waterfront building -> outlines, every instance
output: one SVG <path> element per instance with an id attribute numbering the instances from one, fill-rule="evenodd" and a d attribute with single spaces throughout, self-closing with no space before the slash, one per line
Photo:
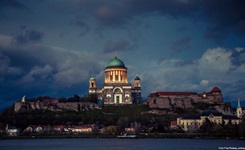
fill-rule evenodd
<path id="1" fill-rule="evenodd" d="M 96 83 L 96 79 L 92 76 L 89 81 L 89 94 L 96 94 L 98 98 L 98 99 L 102 101 L 103 105 L 109 105 L 128 104 L 136 104 L 140 102 L 141 96 L 141 81 L 139 77 L 137 75 L 134 79 L 134 82 L 132 86 L 132 84 L 128 82 L 128 78 L 127 74 L 128 70 L 125 66 L 122 60 L 121 60 L 116 57 L 115 58 L 110 60 L 104 70 L 104 85 L 100 88 L 98 88 Z"/>
<path id="2" fill-rule="evenodd" d="M 215 109 L 211 107 L 207 108 L 209 109 L 204 110 L 201 114 L 202 115 L 196 116 L 186 116 L 177 118 L 177 125 L 181 127 L 184 131 L 189 132 L 194 132 L 198 130 L 203 124 L 204 123 L 208 120 L 213 123 L 216 124 L 228 124 L 229 122 L 233 124 L 237 124 L 241 123 L 241 119 L 236 116 L 228 115 L 223 115 L 223 114 L 219 112 Z"/>
<path id="3" fill-rule="evenodd" d="M 8 136 L 17 136 L 19 132 L 19 128 L 18 130 L 15 126 L 10 126 L 7 124 L 5 129 L 5 133 L 6 132 Z"/>

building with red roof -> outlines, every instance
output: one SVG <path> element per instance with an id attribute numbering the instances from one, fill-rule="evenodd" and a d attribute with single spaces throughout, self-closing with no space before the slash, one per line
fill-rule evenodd
<path id="1" fill-rule="evenodd" d="M 192 108 L 192 103 L 196 103 L 201 102 L 213 104 L 216 103 L 223 104 L 222 92 L 221 91 L 218 87 L 214 87 L 210 92 L 204 92 L 201 94 L 199 94 L 195 92 L 178 92 L 160 91 L 152 93 L 149 94 L 148 99 L 147 101 L 150 108 L 169 108 L 167 109 L 177 108 L 177 107 L 185 109 Z"/>

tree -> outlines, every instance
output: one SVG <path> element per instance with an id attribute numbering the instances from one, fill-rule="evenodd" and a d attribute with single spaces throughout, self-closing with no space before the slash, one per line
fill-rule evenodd
<path id="1" fill-rule="evenodd" d="M 157 131 L 160 133 L 164 133 L 165 131 L 164 126 L 160 124 L 157 126 Z"/>
<path id="2" fill-rule="evenodd" d="M 205 120 L 200 128 L 201 132 L 204 133 L 209 133 L 207 134 L 212 135 L 212 132 L 214 124 L 207 118 L 205 118 Z"/>
<path id="3" fill-rule="evenodd" d="M 128 118 L 126 117 L 120 117 L 117 122 L 118 130 L 119 134 L 120 133 L 124 132 L 125 127 L 129 126 L 128 125 Z"/>
<path id="4" fill-rule="evenodd" d="M 221 136 L 223 134 L 223 130 L 224 130 L 223 126 L 219 124 L 218 124 L 214 125 L 214 126 L 212 130 L 212 132 L 216 134 L 216 136 Z"/>
<path id="5" fill-rule="evenodd" d="M 74 97 L 73 97 L 75 102 L 79 102 L 80 98 L 78 95 L 74 95 Z"/>
<path id="6" fill-rule="evenodd" d="M 97 102 L 98 98 L 97 94 L 89 94 L 89 95 L 85 97 L 85 101 L 88 102 L 98 103 Z"/>

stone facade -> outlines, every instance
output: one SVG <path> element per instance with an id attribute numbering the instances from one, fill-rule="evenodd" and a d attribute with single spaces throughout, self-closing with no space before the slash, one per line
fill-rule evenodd
<path id="1" fill-rule="evenodd" d="M 89 94 L 96 94 L 99 100 L 101 100 L 102 104 L 104 105 L 108 105 L 129 104 L 136 104 L 140 102 L 141 98 L 141 81 L 140 79 L 137 75 L 134 80 L 134 84 L 128 83 L 127 70 L 127 69 L 122 61 L 116 57 L 114 59 L 110 60 L 105 68 L 105 70 L 104 85 L 100 88 L 97 87 L 96 83 L 96 79 L 93 77 L 90 78 L 89 83 Z"/>
<path id="2" fill-rule="evenodd" d="M 148 98 L 147 102 L 150 108 L 166 108 L 170 109 L 177 108 L 181 108 L 186 109 L 191 108 L 194 106 L 191 104 L 196 103 L 203 103 L 216 104 L 214 103 L 220 104 L 224 104 L 221 91 L 218 87 L 214 87 L 210 92 L 203 92 L 202 94 L 198 94 L 195 92 L 159 92 L 151 93 L 148 97 Z"/>
<path id="3" fill-rule="evenodd" d="M 92 110 L 97 109 L 101 109 L 101 105 L 100 107 L 98 104 L 87 102 L 57 102 L 55 103 L 42 101 L 42 102 L 37 101 L 39 102 L 15 102 L 14 107 L 14 111 L 16 112 L 20 112 L 36 110 L 42 110 L 59 111 L 68 110 L 75 111 Z"/>

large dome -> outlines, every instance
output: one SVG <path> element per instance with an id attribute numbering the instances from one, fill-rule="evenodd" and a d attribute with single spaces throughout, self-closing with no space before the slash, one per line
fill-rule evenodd
<path id="1" fill-rule="evenodd" d="M 107 67 L 105 68 L 112 68 L 121 67 L 125 68 L 125 66 L 123 62 L 119 59 L 116 57 L 115 58 L 110 60 L 107 64 Z"/>

